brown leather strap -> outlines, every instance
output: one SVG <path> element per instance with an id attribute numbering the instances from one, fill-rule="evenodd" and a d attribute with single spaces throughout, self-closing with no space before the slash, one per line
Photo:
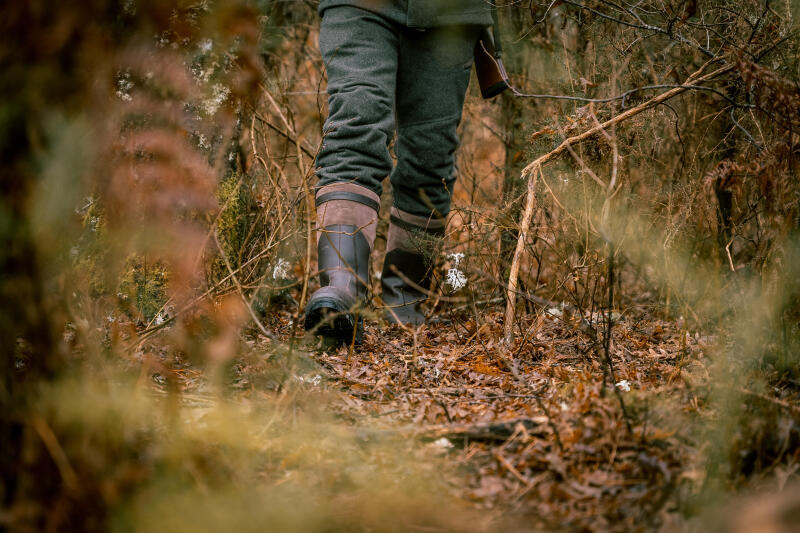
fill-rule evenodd
<path id="1" fill-rule="evenodd" d="M 315 203 L 316 207 L 317 207 L 326 202 L 333 200 L 344 200 L 356 202 L 371 208 L 377 212 L 380 208 L 380 204 L 374 200 L 366 196 L 357 193 L 346 191 L 335 191 L 327 193 L 321 195 L 316 198 Z"/>
<path id="2" fill-rule="evenodd" d="M 390 215 L 390 223 L 404 230 L 411 232 L 423 232 L 431 235 L 440 236 L 445 234 L 445 227 L 437 228 L 428 228 L 417 226 L 405 221 L 394 215 Z"/>

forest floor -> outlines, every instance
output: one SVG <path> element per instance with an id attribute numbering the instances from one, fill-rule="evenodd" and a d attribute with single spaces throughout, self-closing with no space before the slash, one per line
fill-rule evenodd
<path id="1" fill-rule="evenodd" d="M 264 323 L 286 343 L 297 334 L 290 374 L 294 386 L 329 393 L 326 407 L 337 420 L 353 427 L 361 439 L 400 437 L 440 458 L 452 495 L 485 513 L 515 517 L 548 529 L 658 528 L 680 521 L 682 501 L 704 477 L 686 420 L 702 423 L 706 378 L 706 338 L 684 331 L 675 323 L 653 318 L 652 309 L 631 306 L 619 317 L 615 312 L 610 349 L 613 378 L 602 345 L 590 331 L 602 330 L 604 324 L 579 319 L 564 308 L 543 308 L 520 319 L 516 341 L 509 353 L 502 343 L 502 309 L 496 308 L 449 315 L 450 322 L 408 330 L 368 320 L 363 346 L 311 351 L 301 341 L 290 310 L 273 310 Z M 238 362 L 232 380 L 243 395 L 264 384 L 264 360 Z M 185 368 L 178 371 L 184 392 L 198 389 L 200 370 Z"/>

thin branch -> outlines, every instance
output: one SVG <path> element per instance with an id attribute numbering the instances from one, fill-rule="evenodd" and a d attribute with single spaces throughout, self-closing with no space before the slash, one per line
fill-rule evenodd
<path id="1" fill-rule="evenodd" d="M 239 295 L 252 319 L 262 334 L 271 339 L 274 340 L 276 339 L 275 335 L 265 327 L 254 311 L 250 300 L 246 296 L 242 287 L 237 277 L 219 240 L 216 228 L 213 233 L 214 239 L 221 257 L 227 269 Z"/>
<path id="2" fill-rule="evenodd" d="M 564 3 L 592 13 L 601 18 L 629 27 L 652 31 L 665 35 L 671 39 L 691 46 L 711 58 L 717 58 L 720 56 L 707 48 L 686 38 L 679 34 L 666 29 L 641 22 L 640 18 L 636 17 L 640 22 L 638 23 L 633 23 L 616 18 L 603 12 L 575 1 L 569 0 L 564 0 Z"/>
<path id="3" fill-rule="evenodd" d="M 739 103 L 732 99 L 724 93 L 714 88 L 700 85 L 656 84 L 631 89 L 620 95 L 606 98 L 590 98 L 564 95 L 534 94 L 522 93 L 512 86 L 512 91 L 515 96 L 525 98 L 546 99 L 576 101 L 591 103 L 605 103 L 622 100 L 623 109 L 625 109 L 625 100 L 631 95 L 635 93 L 647 90 L 660 89 L 688 89 L 706 91 L 716 94 L 730 103 L 733 107 L 742 108 L 754 108 L 754 104 Z"/>
<path id="4" fill-rule="evenodd" d="M 748 141 L 756 148 L 758 152 L 762 152 L 763 148 L 753 137 L 747 129 L 745 128 L 736 120 L 734 112 L 734 107 L 731 107 L 730 112 L 730 117 L 733 123 L 739 130 L 743 132 Z"/>
<path id="5" fill-rule="evenodd" d="M 535 192 L 537 180 L 542 174 L 542 168 L 544 164 L 567 150 L 568 146 L 581 142 L 609 128 L 688 90 L 685 85 L 706 81 L 733 69 L 733 65 L 727 65 L 701 77 L 697 77 L 711 61 L 709 61 L 687 79 L 687 83 L 663 93 L 600 124 L 595 126 L 580 134 L 566 139 L 555 149 L 541 156 L 526 166 L 521 173 L 521 177 L 528 180 L 526 203 L 521 222 L 519 235 L 510 270 L 507 294 L 507 303 L 504 321 L 504 341 L 508 347 L 513 343 L 513 326 L 515 315 L 516 296 L 520 263 L 535 205 Z"/>

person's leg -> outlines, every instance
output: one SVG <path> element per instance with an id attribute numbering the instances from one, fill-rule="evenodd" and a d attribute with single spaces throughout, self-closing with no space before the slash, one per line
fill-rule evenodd
<path id="1" fill-rule="evenodd" d="M 374 13 L 348 6 L 337 6 L 324 11 L 320 29 L 319 43 L 327 74 L 328 116 L 325 122 L 323 143 L 316 161 L 318 189 L 335 183 L 356 183 L 381 196 L 382 182 L 392 171 L 392 161 L 388 148 L 395 131 L 394 107 L 398 62 L 399 28 L 391 22 Z"/>
<path id="2" fill-rule="evenodd" d="M 472 63 L 473 51 L 480 28 L 471 26 L 437 28 L 422 32 L 406 31 L 400 45 L 396 103 L 398 134 L 396 149 L 398 162 L 391 176 L 393 207 L 382 277 L 383 301 L 387 307 L 386 318 L 393 322 L 420 323 L 425 320 L 418 306 L 426 297 L 424 290 L 428 288 L 434 259 L 429 247 L 422 246 L 420 237 L 443 234 L 445 217 L 448 213 L 455 179 L 455 152 L 458 145 L 457 127 L 460 121 Z"/>
<path id="3" fill-rule="evenodd" d="M 479 34 L 479 28 L 471 26 L 453 26 L 430 29 L 422 32 L 407 29 L 400 44 L 397 80 L 397 100 L 396 105 L 398 138 L 396 148 L 398 163 L 391 176 L 394 206 L 403 211 L 426 217 L 432 213 L 441 218 L 449 213 L 450 199 L 455 179 L 455 151 L 458 145 L 457 127 L 460 122 L 473 59 L 473 50 Z"/>
<path id="4" fill-rule="evenodd" d="M 319 180 L 316 192 L 318 260 L 321 288 L 312 295 L 306 307 L 305 328 L 348 343 L 354 337 L 360 343 L 361 321 L 357 319 L 357 307 L 365 303 L 369 269 L 369 256 L 374 242 L 382 181 L 391 171 L 392 161 L 387 147 L 394 134 L 393 108 L 396 78 L 398 34 L 396 27 L 378 15 L 352 7 L 341 6 L 324 10 L 320 31 L 320 47 L 327 69 L 329 111 L 322 148 L 316 162 Z"/>

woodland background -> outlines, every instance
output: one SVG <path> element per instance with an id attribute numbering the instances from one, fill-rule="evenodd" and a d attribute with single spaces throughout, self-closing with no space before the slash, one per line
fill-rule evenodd
<path id="1" fill-rule="evenodd" d="M 2 381 L 0 385 L 0 525 L 12 531 L 427 530 L 763 530 L 768 525 L 790 529 L 800 515 L 800 284 L 800 85 L 800 3 L 790 0 L 498 1 L 506 65 L 519 92 L 483 102 L 473 79 L 462 122 L 458 185 L 445 239 L 435 244 L 439 262 L 431 309 L 452 322 L 418 329 L 390 328 L 371 316 L 364 346 L 323 350 L 301 331 L 303 305 L 314 286 L 313 214 L 314 156 L 324 138 L 325 77 L 318 50 L 316 2 L 299 0 L 229 1 L 88 0 L 70 3 L 7 1 L 0 19 L 0 224 Z M 377 267 L 387 228 L 379 226 Z M 454 269 L 467 283 L 447 283 Z"/>

